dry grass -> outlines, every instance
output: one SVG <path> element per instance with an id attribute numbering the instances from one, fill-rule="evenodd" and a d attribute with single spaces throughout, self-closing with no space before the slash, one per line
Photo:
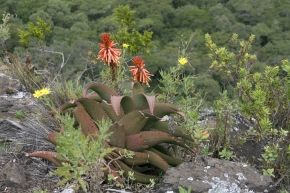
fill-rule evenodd
<path id="1" fill-rule="evenodd" d="M 33 93 L 34 91 L 39 89 L 45 86 L 45 85 L 48 80 L 48 73 L 45 73 L 39 74 L 34 71 L 34 67 L 31 63 L 31 61 L 27 55 L 26 61 L 25 64 L 21 63 L 20 59 L 18 58 L 14 55 L 8 52 L 5 52 L 3 61 L 1 61 L 2 65 L 0 66 L 5 66 L 7 67 L 5 73 L 6 74 L 14 78 L 19 80 L 25 87 L 26 91 Z"/>

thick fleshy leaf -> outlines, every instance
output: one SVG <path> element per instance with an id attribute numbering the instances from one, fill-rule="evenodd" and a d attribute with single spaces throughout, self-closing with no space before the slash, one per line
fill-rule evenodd
<path id="1" fill-rule="evenodd" d="M 173 137 L 169 134 L 165 132 L 157 131 L 145 131 L 140 133 L 142 137 L 142 138 L 149 147 L 153 147 L 161 143 L 166 143 L 175 144 L 185 148 L 193 152 L 193 150 L 186 145 L 185 142 Z"/>
<path id="2" fill-rule="evenodd" d="M 156 97 L 154 96 L 148 96 L 146 95 L 147 100 L 148 102 L 150 113 L 153 114 L 153 112 L 155 105 L 155 101 Z"/>
<path id="3" fill-rule="evenodd" d="M 177 125 L 172 126 L 172 128 L 169 127 L 169 123 L 166 121 L 158 121 L 157 123 L 156 121 L 154 125 L 152 125 L 151 130 L 157 130 L 165 132 L 170 134 L 176 137 L 181 137 L 188 140 L 193 141 L 193 140 L 190 135 L 186 134 L 185 135 L 185 131 L 183 132 L 182 133 L 183 128 Z"/>
<path id="4" fill-rule="evenodd" d="M 62 133 L 64 129 L 62 128 L 54 128 L 54 130 L 60 133 Z"/>
<path id="5" fill-rule="evenodd" d="M 74 114 L 77 120 L 81 126 L 83 132 L 86 136 L 94 134 L 100 134 L 98 129 L 94 121 L 93 120 L 81 104 L 82 103 L 76 102 L 77 103 L 77 107 L 74 112 Z M 94 138 L 96 137 L 95 135 Z"/>
<path id="6" fill-rule="evenodd" d="M 160 107 L 156 107 L 156 104 L 153 111 L 153 113 L 154 115 L 159 118 L 163 118 L 165 115 L 176 114 L 180 115 L 182 117 L 183 121 L 185 121 L 185 117 L 183 113 L 179 111 L 176 111 L 170 108 Z M 149 111 L 148 110 L 144 110 L 144 112 L 149 113 Z"/>
<path id="7" fill-rule="evenodd" d="M 170 145 L 169 147 L 165 147 L 165 146 L 161 144 L 159 145 L 154 146 L 154 149 L 166 155 L 171 156 L 172 156 L 172 152 L 170 150 L 169 152 Z M 153 148 L 148 148 L 151 149 Z"/>
<path id="8" fill-rule="evenodd" d="M 109 139 L 108 143 L 112 146 L 116 147 L 125 148 L 125 133 L 124 126 L 122 125 L 120 125 L 116 123 L 115 123 L 111 125 L 108 131 L 109 133 L 112 132 L 112 133 L 109 137 Z"/>
<path id="9" fill-rule="evenodd" d="M 57 137 L 57 133 L 51 133 L 53 132 L 49 133 L 47 137 L 44 138 L 45 140 L 50 142 L 55 145 L 58 145 L 57 141 L 54 139 Z"/>
<path id="10" fill-rule="evenodd" d="M 102 102 L 102 99 L 101 98 L 98 94 L 94 93 L 90 93 L 92 94 L 87 94 L 85 97 L 85 98 L 89 98 L 90 99 L 98 102 Z"/>
<path id="11" fill-rule="evenodd" d="M 148 150 L 157 154 L 165 160 L 168 164 L 172 166 L 176 166 L 182 163 L 183 161 L 178 159 L 171 156 L 169 156 L 159 151 L 154 148 L 149 148 Z"/>
<path id="12" fill-rule="evenodd" d="M 134 134 L 132 135 L 126 136 L 126 149 L 134 151 L 142 151 L 148 148 L 149 147 L 143 139 L 141 134 Z"/>
<path id="13" fill-rule="evenodd" d="M 120 125 L 124 125 L 126 136 L 129 135 L 136 134 L 140 132 L 147 121 L 149 119 L 147 118 L 139 111 L 133 111 L 127 114 L 118 121 L 119 126 Z"/>
<path id="14" fill-rule="evenodd" d="M 76 102 L 77 106 L 78 107 L 74 110 L 74 114 L 77 120 L 80 125 L 85 136 L 87 136 L 91 135 L 94 140 L 98 139 L 97 138 L 100 133 L 94 121 L 86 111 L 83 106 L 80 102 Z M 105 141 L 102 142 L 105 147 L 108 148 L 110 147 L 108 143 Z"/>
<path id="15" fill-rule="evenodd" d="M 173 109 L 171 110 L 178 111 L 179 111 L 179 108 L 172 104 L 168 103 L 157 103 L 156 102 L 155 107 L 160 108 L 158 107 Z"/>
<path id="16" fill-rule="evenodd" d="M 149 110 L 152 115 L 153 111 L 155 102 L 155 96 L 148 96 L 144 94 L 137 94 L 132 97 L 135 103 L 138 110 L 150 109 Z"/>
<path id="17" fill-rule="evenodd" d="M 167 171 L 169 166 L 167 162 L 161 157 L 157 154 L 151 151 L 145 150 L 143 152 L 148 154 L 149 156 L 148 155 L 149 159 L 149 163 L 154 166 L 162 170 L 163 171 Z"/>
<path id="18" fill-rule="evenodd" d="M 72 101 L 67 102 L 62 105 L 58 108 L 56 109 L 60 112 L 63 112 L 68 109 L 75 107 L 76 107 L 75 101 L 72 100 Z"/>
<path id="19" fill-rule="evenodd" d="M 62 166 L 61 162 L 57 159 L 57 154 L 56 152 L 44 151 L 39 151 L 35 152 L 26 154 L 27 157 L 37 157 L 45 159 L 51 162 L 57 166 L 57 167 L 61 167 Z"/>
<path id="20" fill-rule="evenodd" d="M 120 114 L 121 115 L 117 115 L 115 111 L 114 110 L 112 105 L 107 103 L 108 102 L 104 101 L 99 105 L 101 105 L 103 109 L 112 121 L 115 122 L 119 120 L 120 118 L 124 116 L 124 114 L 122 110 Z"/>
<path id="21" fill-rule="evenodd" d="M 148 117 L 148 119 L 142 130 L 142 131 L 146 131 L 150 130 L 152 126 L 154 126 L 157 122 L 161 120 L 161 119 L 150 113 L 147 113 L 149 112 L 145 110 L 145 113 L 143 110 L 142 113 L 146 116 L 144 117 Z"/>
<path id="22" fill-rule="evenodd" d="M 99 83 L 93 82 L 86 86 L 86 87 L 83 91 L 83 97 L 86 97 L 87 95 L 88 90 L 92 90 L 96 92 L 101 98 L 103 100 L 108 101 L 106 102 L 111 103 L 110 98 L 112 96 L 118 96 L 119 94 L 115 91 L 108 87 L 107 85 Z"/>
<path id="23" fill-rule="evenodd" d="M 158 177 L 151 175 L 146 175 L 138 172 L 127 166 L 126 164 L 119 160 L 115 161 L 119 164 L 116 165 L 119 165 L 124 172 L 125 176 L 129 176 L 129 171 L 133 172 L 133 175 L 135 179 L 135 182 L 139 182 L 141 183 L 148 184 L 150 183 L 150 179 L 156 180 L 155 179 Z"/>
<path id="24" fill-rule="evenodd" d="M 160 118 L 161 118 L 166 115 L 168 115 L 174 113 L 175 113 L 181 116 L 184 122 L 185 120 L 186 122 L 184 113 L 180 112 L 178 108 L 175 105 L 167 103 L 155 103 L 153 112 L 155 116 L 159 117 Z"/>
<path id="25" fill-rule="evenodd" d="M 103 109 L 101 105 L 97 102 L 93 100 L 86 98 L 81 98 L 76 101 L 80 103 L 95 122 L 100 121 L 103 119 L 107 119 L 109 118 L 105 111 Z"/>
<path id="26" fill-rule="evenodd" d="M 134 82 L 132 86 L 133 88 L 133 93 L 132 94 L 134 95 L 139 94 L 141 94 L 139 93 L 144 94 L 144 91 L 142 86 L 139 82 L 135 82 L 135 84 Z"/>
<path id="27" fill-rule="evenodd" d="M 142 152 L 136 152 L 135 150 L 133 158 L 123 158 L 122 161 L 128 165 L 132 166 L 136 166 L 148 164 L 149 163 L 157 168 L 161 169 L 161 170 L 165 171 L 168 169 L 168 165 L 160 156 L 155 153 L 150 151 L 145 150 Z M 117 152 L 122 155 L 125 155 L 126 153 L 125 149 L 117 148 L 115 148 L 115 152 Z"/>
<path id="28" fill-rule="evenodd" d="M 134 154 L 133 158 L 125 158 L 127 157 L 122 158 L 122 161 L 126 163 L 126 164 L 131 166 L 136 165 L 141 165 L 148 164 L 149 162 L 149 157 L 147 153 L 139 152 L 134 151 Z M 127 150 L 122 148 L 114 147 L 115 149 L 114 151 L 120 155 L 126 155 L 126 153 L 129 153 L 127 152 L 132 150 Z"/>
<path id="29" fill-rule="evenodd" d="M 133 165 L 131 166 L 133 170 L 134 170 L 141 173 L 148 172 L 156 172 L 156 168 L 151 166 L 152 165 L 148 165 L 148 164 L 146 165 L 138 165 L 140 166 L 136 165 Z"/>
<path id="30" fill-rule="evenodd" d="M 117 115 L 119 115 L 121 111 L 121 107 L 122 108 L 125 114 L 126 114 L 134 110 L 136 110 L 136 106 L 133 100 L 128 96 L 111 96 L 111 103 Z"/>

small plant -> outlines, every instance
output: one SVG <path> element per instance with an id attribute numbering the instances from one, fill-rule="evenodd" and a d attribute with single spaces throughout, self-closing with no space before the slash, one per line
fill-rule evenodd
<path id="1" fill-rule="evenodd" d="M 187 190 L 180 186 L 177 188 L 179 189 L 179 193 L 191 193 L 191 186 L 189 186 Z"/>
<path id="2" fill-rule="evenodd" d="M 15 113 L 14 117 L 17 119 L 21 120 L 25 119 L 26 115 L 24 114 L 22 110 L 17 110 Z"/>
<path id="3" fill-rule="evenodd" d="M 100 185 L 104 180 L 104 175 L 102 169 L 105 165 L 104 160 L 106 155 L 112 152 L 114 148 L 105 148 L 102 140 L 107 140 L 111 134 L 108 131 L 110 124 L 109 120 L 102 120 L 98 123 L 99 127 L 100 133 L 97 140 L 92 140 L 95 135 L 87 136 L 83 135 L 81 129 L 75 129 L 73 125 L 74 125 L 74 120 L 68 116 L 58 116 L 62 124 L 63 131 L 61 135 L 58 135 L 55 139 L 58 144 L 56 148 L 58 155 L 56 159 L 59 160 L 67 160 L 61 164 L 62 166 L 57 168 L 57 169 L 53 174 L 64 178 L 57 184 L 60 185 L 65 184 L 68 180 L 73 180 L 73 184 L 74 183 L 78 185 L 86 192 L 88 186 L 91 191 L 100 192 Z M 90 180 L 87 184 L 86 179 L 89 175 Z"/>
<path id="4" fill-rule="evenodd" d="M 47 193 L 47 189 L 44 190 L 40 189 L 36 189 L 38 190 L 34 190 L 33 193 Z"/>
<path id="5" fill-rule="evenodd" d="M 192 40 L 193 36 L 192 35 L 188 41 L 182 41 L 181 49 L 179 50 L 178 55 L 177 66 L 171 66 L 168 72 L 161 70 L 160 74 L 162 78 L 158 81 L 161 83 L 159 87 L 162 93 L 158 95 L 158 100 L 163 101 L 166 103 L 171 103 L 175 104 L 180 107 L 181 111 L 184 112 L 184 117 L 187 119 L 179 124 L 185 129 L 185 133 L 195 140 L 191 144 L 196 150 L 197 155 L 202 151 L 200 146 L 202 141 L 207 141 L 209 137 L 209 128 L 204 128 L 198 123 L 200 116 L 200 111 L 203 105 L 203 100 L 200 95 L 196 91 L 194 82 L 195 78 L 192 74 L 186 75 L 185 68 L 191 67 L 190 63 L 187 58 L 187 50 L 189 45 Z M 169 117 L 169 125 L 173 127 L 174 125 L 174 116 Z"/>
<path id="6" fill-rule="evenodd" d="M 10 147 L 11 149 L 11 144 L 5 140 L 4 140 L 0 142 L 0 153 L 6 152 L 9 151 Z"/>

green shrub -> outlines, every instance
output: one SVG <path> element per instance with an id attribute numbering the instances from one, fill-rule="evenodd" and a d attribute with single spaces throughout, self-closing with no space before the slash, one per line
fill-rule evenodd
<path id="1" fill-rule="evenodd" d="M 282 177 L 281 180 L 286 179 L 286 175 L 289 169 L 289 164 L 290 159 L 289 155 L 290 145 L 288 138 L 290 116 L 289 115 L 289 76 L 290 63 L 287 59 L 282 61 L 282 65 L 278 64 L 274 67 L 268 66 L 261 72 L 253 72 L 252 69 L 257 62 L 255 54 L 250 54 L 250 48 L 255 36 L 252 34 L 248 40 L 239 42 L 241 48 L 236 52 L 230 50 L 230 48 L 222 47 L 218 48 L 215 43 L 213 43 L 209 34 L 205 35 L 206 45 L 211 51 L 210 56 L 212 60 L 211 68 L 218 72 L 230 82 L 235 92 L 238 106 L 237 109 L 251 121 L 254 127 L 247 132 L 241 139 L 242 142 L 249 138 L 254 138 L 258 141 L 262 140 L 267 142 L 263 149 L 264 151 L 261 156 L 260 160 L 264 174 L 270 175 L 276 179 Z M 230 42 L 230 46 L 237 42 L 238 35 L 234 34 Z"/>

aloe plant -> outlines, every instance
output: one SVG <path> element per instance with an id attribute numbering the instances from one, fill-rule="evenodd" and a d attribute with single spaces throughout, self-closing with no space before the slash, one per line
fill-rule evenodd
<path id="1" fill-rule="evenodd" d="M 103 119 L 111 119 L 112 123 L 109 129 L 112 134 L 107 141 L 103 142 L 106 147 L 114 148 L 114 151 L 109 154 L 105 158 L 110 168 L 103 169 L 105 174 L 112 174 L 118 177 L 118 170 L 123 170 L 125 175 L 128 175 L 129 171 L 134 172 L 134 177 L 137 182 L 146 183 L 150 183 L 150 179 L 154 179 L 160 174 L 155 171 L 166 171 L 170 165 L 175 167 L 183 161 L 174 157 L 162 144 L 167 143 L 182 147 L 193 152 L 193 150 L 187 145 L 186 140 L 192 140 L 190 136 L 183 133 L 181 127 L 175 126 L 173 130 L 169 128 L 169 123 L 161 119 L 166 115 L 175 114 L 185 116 L 174 105 L 165 103 L 155 103 L 155 96 L 151 96 L 145 95 L 142 87 L 139 82 L 133 84 L 132 96 L 119 96 L 119 94 L 104 84 L 96 83 L 90 83 L 83 91 L 83 97 L 66 103 L 59 107 L 58 111 L 65 113 L 72 113 L 77 121 L 76 126 L 81 127 L 84 135 L 90 135 L 95 140 L 100 132 L 97 123 Z M 35 156 L 47 159 L 56 165 L 61 167 L 62 163 L 57 157 L 57 153 L 41 151 L 28 154 L 28 156 Z M 57 133 L 50 133 L 45 139 L 57 145 L 56 139 Z M 128 151 L 133 151 L 134 156 L 129 158 L 123 155 Z M 57 129 L 61 133 L 62 129 Z"/>

